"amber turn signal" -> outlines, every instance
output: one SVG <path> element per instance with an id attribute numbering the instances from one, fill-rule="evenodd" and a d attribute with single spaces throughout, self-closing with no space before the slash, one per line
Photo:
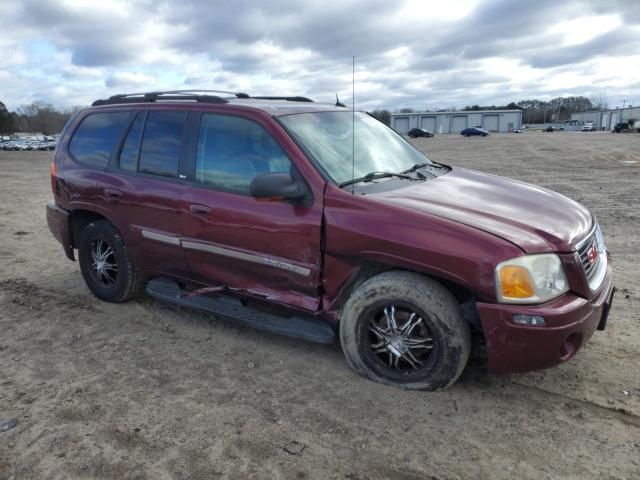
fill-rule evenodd
<path id="1" fill-rule="evenodd" d="M 502 296 L 505 298 L 529 298 L 535 296 L 535 289 L 533 280 L 529 272 L 525 267 L 514 265 L 506 265 L 499 270 L 500 283 L 502 290 Z"/>

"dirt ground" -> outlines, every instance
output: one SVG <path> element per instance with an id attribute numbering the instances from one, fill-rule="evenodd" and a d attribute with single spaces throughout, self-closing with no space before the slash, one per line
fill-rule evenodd
<path id="1" fill-rule="evenodd" d="M 638 237 L 640 222 L 640 134 L 526 133 L 467 139 L 453 135 L 415 141 L 432 159 L 545 185 L 585 204 L 598 216 L 615 265 L 615 283 L 619 289 L 606 331 L 597 333 L 573 360 L 555 369 L 507 378 L 490 376 L 479 366 L 469 366 L 451 390 L 435 393 L 401 391 L 367 381 L 350 372 L 338 346 L 315 345 L 243 328 L 195 313 L 175 310 L 144 296 L 126 304 L 104 304 L 91 295 L 82 280 L 77 263 L 68 261 L 46 227 L 44 204 L 51 197 L 48 170 L 50 153 L 0 151 L 0 420 L 17 419 L 17 427 L 0 434 L 0 479 L 214 479 L 218 478 L 319 479 L 640 479 L 640 260 Z"/>

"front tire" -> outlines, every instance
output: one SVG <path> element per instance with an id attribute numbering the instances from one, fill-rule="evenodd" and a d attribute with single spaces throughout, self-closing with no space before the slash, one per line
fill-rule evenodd
<path id="1" fill-rule="evenodd" d="M 457 380 L 466 365 L 470 353 L 471 343 L 469 327 L 463 316 L 458 303 L 451 293 L 438 282 L 413 272 L 389 271 L 371 278 L 358 287 L 347 301 L 342 312 L 340 322 L 340 335 L 342 347 L 348 364 L 359 374 L 377 382 L 406 389 L 425 390 L 438 390 L 447 388 Z"/>
<path id="2" fill-rule="evenodd" d="M 81 272 L 88 287 L 95 296 L 102 300 L 112 302 L 124 302 L 135 296 L 139 290 L 141 283 L 128 254 L 127 249 L 117 229 L 108 220 L 100 220 L 89 223 L 82 231 L 78 247 Z"/>

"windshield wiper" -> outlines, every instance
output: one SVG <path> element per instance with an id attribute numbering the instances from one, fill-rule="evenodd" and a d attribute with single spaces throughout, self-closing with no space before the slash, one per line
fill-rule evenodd
<path id="1" fill-rule="evenodd" d="M 395 177 L 405 179 L 414 180 L 416 179 L 404 173 L 397 173 L 382 171 L 372 171 L 365 175 L 364 176 L 345 181 L 339 184 L 339 188 L 353 184 L 363 182 L 368 182 L 377 179 L 391 177 Z"/>
<path id="2" fill-rule="evenodd" d="M 408 169 L 400 173 L 407 174 L 413 172 L 430 164 L 427 162 L 423 162 L 421 163 L 417 163 Z"/>

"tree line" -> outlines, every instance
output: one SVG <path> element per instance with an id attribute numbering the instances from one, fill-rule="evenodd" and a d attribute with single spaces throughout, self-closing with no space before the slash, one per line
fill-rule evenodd
<path id="1" fill-rule="evenodd" d="M 26 132 L 41 133 L 48 135 L 61 132 L 65 124 L 74 113 L 84 107 L 74 107 L 62 109 L 56 109 L 53 105 L 42 102 L 36 102 L 19 107 L 16 111 L 10 112 L 6 107 L 4 103 L 0 101 L 0 134 L 9 134 L 17 132 Z"/>
<path id="2" fill-rule="evenodd" d="M 523 124 L 536 124 L 570 119 L 572 113 L 609 108 L 605 93 L 596 98 L 590 99 L 583 96 L 558 97 L 548 101 L 535 99 L 512 102 L 505 105 L 476 105 L 466 106 L 460 111 L 493 110 L 518 109 L 523 111 Z M 82 107 L 74 107 L 63 109 L 56 109 L 53 105 L 42 102 L 36 102 L 19 107 L 15 112 L 9 112 L 5 105 L 0 100 L 0 134 L 8 134 L 16 132 L 33 132 L 51 134 L 60 132 L 70 117 Z M 376 109 L 370 113 L 388 126 L 391 122 L 391 111 L 387 109 Z M 412 113 L 418 110 L 411 108 L 402 108 L 393 113 Z M 434 111 L 456 111 L 456 108 L 434 109 Z"/>
<path id="3" fill-rule="evenodd" d="M 518 109 L 523 111 L 523 124 L 540 124 L 554 121 L 558 122 L 570 119 L 572 114 L 592 110 L 608 109 L 608 102 L 605 94 L 601 93 L 599 97 L 590 99 L 583 96 L 558 97 L 548 101 L 535 99 L 512 102 L 505 105 L 473 105 L 464 107 L 459 111 L 500 110 Z M 370 113 L 384 123 L 390 126 L 391 111 L 386 109 L 377 109 Z M 419 110 L 412 108 L 402 108 L 392 113 L 412 113 Z M 458 111 L 457 107 L 431 110 L 436 112 L 449 111 Z"/>

